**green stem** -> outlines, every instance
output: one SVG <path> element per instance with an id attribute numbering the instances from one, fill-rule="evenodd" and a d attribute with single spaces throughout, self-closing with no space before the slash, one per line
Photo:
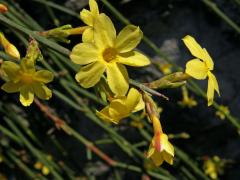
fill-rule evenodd
<path id="1" fill-rule="evenodd" d="M 202 0 L 204 4 L 210 8 L 212 10 L 224 21 L 238 33 L 240 33 L 240 27 L 232 20 L 222 11 L 218 8 L 216 4 L 210 0 Z"/>

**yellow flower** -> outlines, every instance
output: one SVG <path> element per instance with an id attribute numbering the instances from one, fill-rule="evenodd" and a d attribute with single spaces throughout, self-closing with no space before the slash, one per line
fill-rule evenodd
<path id="1" fill-rule="evenodd" d="M 216 111 L 215 115 L 216 113 L 216 117 L 217 116 L 222 120 L 224 120 L 227 114 L 228 115 L 230 113 L 229 108 L 226 106 L 221 105 L 220 104 L 219 109 L 220 110 Z"/>
<path id="2" fill-rule="evenodd" d="M 187 88 L 184 86 L 182 86 L 182 93 L 183 97 L 182 101 L 179 101 L 178 104 L 183 107 L 186 107 L 191 108 L 197 105 L 197 101 L 196 100 L 195 101 L 193 97 L 189 97 Z"/>
<path id="3" fill-rule="evenodd" d="M 53 79 L 53 75 L 50 71 L 44 70 L 42 70 L 36 71 L 34 62 L 25 58 L 23 58 L 20 63 L 20 65 L 17 64 L 10 61 L 4 61 L 1 67 L 1 68 L 6 75 L 7 79 L 6 83 L 2 85 L 1 89 L 7 92 L 8 93 L 13 93 L 20 92 L 20 101 L 24 106 L 28 106 L 32 103 L 34 98 L 34 94 L 41 99 L 47 99 L 47 100 L 52 97 L 52 93 L 51 90 L 44 84 L 51 82 Z"/>
<path id="4" fill-rule="evenodd" d="M 151 63 L 146 56 L 139 52 L 132 50 L 137 46 L 141 40 L 143 35 L 139 27 L 131 25 L 126 26 L 117 36 L 116 31 L 112 22 L 109 17 L 102 13 L 100 14 L 95 22 L 94 29 L 94 43 L 86 42 L 81 43 L 75 46 L 72 51 L 70 57 L 73 62 L 77 64 L 84 65 L 76 75 L 75 77 L 78 82 L 85 88 L 93 87 L 98 82 L 106 70 L 107 80 L 110 88 L 113 93 L 120 96 L 124 96 L 128 90 L 129 87 L 127 70 L 123 64 L 131 66 L 145 66 Z"/>
<path id="5" fill-rule="evenodd" d="M 82 35 L 82 41 L 85 42 L 93 42 L 94 39 L 93 36 L 94 31 L 93 30 L 95 22 L 99 14 L 99 11 L 98 6 L 95 0 L 89 0 L 89 4 L 90 10 L 91 11 L 84 9 L 80 12 L 80 17 L 83 22 L 87 25 L 88 25 L 88 28 L 85 30 L 84 31 Z"/>
<path id="6" fill-rule="evenodd" d="M 151 158 L 155 165 L 158 166 L 159 166 L 165 161 L 171 165 L 173 164 L 174 152 L 174 148 L 172 144 L 168 141 L 168 136 L 162 132 L 161 124 L 160 123 L 159 119 L 155 116 L 153 115 L 151 118 L 153 124 L 154 130 L 154 136 L 152 140 L 147 154 L 147 158 Z"/>
<path id="7" fill-rule="evenodd" d="M 10 43 L 4 35 L 4 34 L 0 32 L 0 43 L 3 47 L 6 53 L 11 56 L 17 59 L 20 59 L 20 54 L 18 50 L 14 45 Z"/>
<path id="8" fill-rule="evenodd" d="M 106 107 L 99 112 L 100 111 L 97 111 L 97 115 L 102 119 L 108 121 L 110 121 L 116 124 L 118 124 L 121 119 L 128 117 L 131 113 L 139 111 L 143 109 L 144 109 L 145 105 L 142 99 L 142 95 L 136 90 L 137 89 L 131 88 L 127 96 L 119 97 L 114 98 L 107 107 Z"/>
<path id="9" fill-rule="evenodd" d="M 194 38 L 188 35 L 183 38 L 184 43 L 187 47 L 191 53 L 192 55 L 196 57 L 196 59 L 190 60 L 186 65 L 186 73 L 196 79 L 203 80 L 201 79 L 206 79 L 208 76 L 208 88 L 207 92 L 208 106 L 212 105 L 214 96 L 214 91 L 215 89 L 219 96 L 220 94 L 218 84 L 218 83 L 215 76 L 211 72 L 214 68 L 214 64 L 212 59 L 205 48 L 203 48 L 198 44 Z"/>

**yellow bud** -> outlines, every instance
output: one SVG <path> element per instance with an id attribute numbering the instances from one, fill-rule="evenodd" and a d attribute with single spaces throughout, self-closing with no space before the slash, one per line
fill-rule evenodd
<path id="1" fill-rule="evenodd" d="M 5 50 L 7 54 L 8 54 L 13 57 L 17 59 L 20 59 L 20 54 L 17 48 L 12 44 L 8 44 L 8 45 Z"/>
<path id="2" fill-rule="evenodd" d="M 34 168 L 39 170 L 42 169 L 43 165 L 41 162 L 37 162 L 34 164 Z"/>
<path id="3" fill-rule="evenodd" d="M 0 32 L 0 45 L 2 45 L 6 53 L 11 56 L 17 59 L 20 59 L 20 54 L 18 50 L 14 45 L 9 42 L 7 38 L 6 38 L 2 32 Z"/>
<path id="4" fill-rule="evenodd" d="M 48 175 L 50 172 L 48 168 L 49 167 L 43 166 L 42 171 L 43 176 L 44 175 Z"/>
<path id="5" fill-rule="evenodd" d="M 8 10 L 7 6 L 4 5 L 0 3 L 0 13 L 4 13 L 8 11 Z"/>

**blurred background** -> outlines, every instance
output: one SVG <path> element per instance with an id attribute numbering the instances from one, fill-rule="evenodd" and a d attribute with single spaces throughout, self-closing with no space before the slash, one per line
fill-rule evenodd
<path id="1" fill-rule="evenodd" d="M 166 133 L 172 135 L 171 143 L 182 149 L 176 154 L 176 161 L 173 166 L 163 163 L 164 173 L 143 158 L 135 154 L 143 152 L 142 156 L 148 149 L 149 141 L 144 134 L 145 130 L 152 136 L 149 126 L 142 122 L 148 120 L 134 121 L 129 119 L 123 120 L 119 126 L 107 125 L 100 121 L 92 120 L 84 111 L 78 110 L 82 103 L 87 104 L 92 110 L 101 109 L 103 106 L 79 91 L 74 91 L 81 100 L 79 105 L 75 108 L 60 98 L 59 94 L 55 93 L 52 99 L 46 103 L 53 113 L 64 120 L 70 127 L 93 143 L 113 160 L 123 162 L 127 165 L 132 164 L 140 168 L 140 172 L 131 171 L 127 168 L 111 166 L 93 153 L 74 136 L 57 129 L 46 114 L 35 104 L 27 108 L 23 108 L 18 101 L 18 94 L 10 94 L 0 91 L 1 119 L 0 137 L 1 149 L 0 179 L 58 179 L 57 174 L 64 179 L 161 179 L 161 176 L 151 176 L 150 170 L 158 174 L 171 173 L 171 178 L 182 179 L 206 179 L 211 178 L 206 171 L 207 162 L 213 161 L 215 165 L 207 165 L 217 173 L 220 179 L 238 180 L 240 176 L 240 150 L 239 127 L 234 126 L 227 118 L 222 117 L 214 107 L 208 108 L 206 100 L 192 92 L 188 91 L 190 97 L 194 98 L 197 104 L 193 107 L 181 107 L 178 102 L 182 100 L 182 88 L 160 91 L 171 99 L 167 102 L 159 98 L 154 98 L 162 109 L 161 121 Z M 187 61 L 192 58 L 181 39 L 186 35 L 192 35 L 204 47 L 208 50 L 215 63 L 214 73 L 218 79 L 221 97 L 216 96 L 216 102 L 227 107 L 234 118 L 240 123 L 237 118 L 240 118 L 240 69 L 240 0 L 167 0 L 163 1 L 157 0 L 108 0 L 111 4 L 127 18 L 132 24 L 140 26 L 146 37 L 153 41 L 163 54 L 175 64 L 184 68 Z M 9 4 L 10 12 L 5 16 L 17 23 L 22 23 L 30 30 L 40 30 L 35 24 L 24 22 L 15 12 L 22 14 L 23 19 L 26 13 L 45 30 L 54 28 L 59 25 L 70 24 L 74 27 L 84 25 L 77 17 L 82 8 L 88 8 L 88 0 L 55 0 L 49 1 L 35 0 L 0 1 Z M 146 68 L 128 68 L 131 78 L 143 82 L 148 82 L 158 79 L 169 71 L 174 73 L 174 68 L 164 60 L 164 56 L 158 56 L 155 51 L 142 41 L 138 48 L 151 58 L 153 65 Z M 23 40 L 28 40 L 28 36 L 18 30 L 5 24 L 0 21 L 0 30 L 20 49 L 22 56 L 25 52 L 26 46 Z M 56 61 L 52 59 L 52 50 L 41 44 L 41 49 L 46 63 L 58 72 L 66 69 L 73 78 L 75 73 L 66 65 L 61 68 L 56 65 L 63 58 L 55 54 Z M 100 11 L 106 13 L 113 21 L 118 32 L 125 26 L 104 2 L 99 1 Z M 51 85 L 64 95 L 69 96 L 68 92 L 62 87 L 61 78 L 57 77 Z M 69 49 L 81 41 L 81 37 L 75 36 L 70 38 L 71 44 L 59 43 Z M 129 148 L 122 148 L 124 140 L 118 138 L 111 131 L 105 129 L 111 129 L 122 137 L 131 145 L 139 151 Z M 197 83 L 206 93 L 207 81 L 198 81 Z M 87 91 L 100 99 L 94 88 Z M 6 131 L 6 129 L 15 135 L 18 140 L 14 140 Z M 71 10 L 72 14 L 61 10 Z M 52 173 L 50 166 L 57 171 Z M 190 158 L 189 163 L 184 154 Z M 26 138 L 22 138 L 19 132 Z M 45 163 L 44 159 L 49 162 Z"/>

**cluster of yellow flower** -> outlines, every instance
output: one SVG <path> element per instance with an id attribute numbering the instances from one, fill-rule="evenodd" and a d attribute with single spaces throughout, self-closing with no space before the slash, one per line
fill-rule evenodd
<path id="1" fill-rule="evenodd" d="M 157 107 L 150 95 L 144 91 L 133 87 L 129 88 L 129 79 L 127 70 L 124 65 L 139 67 L 145 66 L 150 64 L 149 58 L 140 52 L 133 49 L 141 42 L 143 34 L 139 27 L 132 25 L 127 25 L 117 34 L 114 26 L 110 18 L 105 14 L 100 12 L 97 4 L 95 0 L 89 0 L 90 10 L 83 9 L 80 14 L 80 19 L 87 25 L 77 30 L 82 31 L 82 42 L 76 45 L 70 54 L 70 58 L 73 62 L 82 66 L 74 78 L 82 87 L 87 88 L 98 86 L 101 82 L 100 80 L 106 76 L 106 82 L 112 96 L 108 97 L 109 103 L 106 107 L 95 113 L 103 120 L 117 124 L 123 119 L 140 110 L 145 110 L 147 116 L 149 120 L 153 125 L 154 135 L 147 154 L 147 157 L 152 159 L 157 166 L 161 165 L 165 161 L 173 165 L 174 151 L 174 147 L 168 140 L 168 136 L 163 132 Z M 9 93 L 20 92 L 20 101 L 24 106 L 28 106 L 34 101 L 34 94 L 41 99 L 50 99 L 52 95 L 51 91 L 45 84 L 53 81 L 53 73 L 46 70 L 36 70 L 36 64 L 40 51 L 35 40 L 31 40 L 26 57 L 21 59 L 20 64 L 9 61 L 4 61 L 1 66 L 3 74 L 3 79 L 7 82 L 0 88 Z M 213 104 L 214 90 L 219 93 L 218 84 L 216 79 L 212 72 L 214 65 L 212 60 L 207 51 L 198 44 L 192 36 L 185 36 L 183 41 L 195 58 L 187 63 L 185 73 L 181 73 L 170 75 L 166 79 L 171 87 L 183 85 L 182 79 L 174 84 L 169 81 L 171 77 L 182 76 L 189 78 L 192 77 L 196 79 L 204 79 L 208 76 L 208 89 L 207 91 L 208 105 Z M 0 43 L 8 54 L 19 59 L 20 57 L 16 48 L 1 34 Z M 185 91 L 183 105 L 192 106 L 196 105 L 196 102 L 189 98 Z M 49 31 L 55 38 L 54 31 Z"/>
<path id="2" fill-rule="evenodd" d="M 36 40 L 31 40 L 30 44 L 25 58 L 21 59 L 20 64 L 15 63 L 11 61 L 4 61 L 1 66 L 1 69 L 3 73 L 2 78 L 7 82 L 1 86 L 1 89 L 9 93 L 13 93 L 20 92 L 20 101 L 24 106 L 28 106 L 33 103 L 34 98 L 34 94 L 41 99 L 47 100 L 52 97 L 52 91 L 44 84 L 51 82 L 53 79 L 53 73 L 47 70 L 36 70 L 36 61 L 38 57 L 38 51 L 40 54 Z"/>

